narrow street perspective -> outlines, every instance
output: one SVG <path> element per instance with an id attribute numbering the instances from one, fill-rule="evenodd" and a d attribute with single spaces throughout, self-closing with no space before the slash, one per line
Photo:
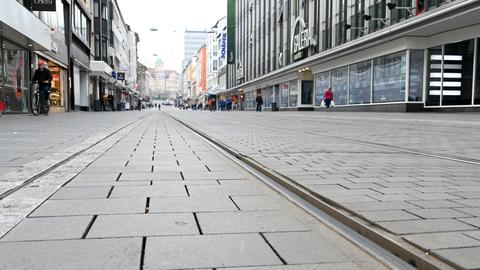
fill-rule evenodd
<path id="1" fill-rule="evenodd" d="M 273 266 L 294 265 L 291 269 L 386 269 L 383 265 L 351 243 L 334 233 L 328 228 L 239 168 L 201 138 L 166 115 L 155 112 L 126 133 L 78 174 L 64 183 L 46 176 L 26 187 L 30 196 L 36 200 L 45 186 L 54 182 L 62 187 L 42 203 L 0 240 L 0 269 L 217 269 L 233 267 L 244 267 L 248 269 L 274 269 Z M 17 199 L 18 194 L 14 193 L 1 201 L 2 209 Z M 82 154 L 70 162 L 73 166 L 85 158 Z M 68 174 L 69 164 L 57 168 Z"/>

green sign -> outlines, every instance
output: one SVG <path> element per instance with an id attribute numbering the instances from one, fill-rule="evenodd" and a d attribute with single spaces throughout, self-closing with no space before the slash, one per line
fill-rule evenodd
<path id="1" fill-rule="evenodd" d="M 235 39 L 236 33 L 235 35 L 236 15 L 236 11 L 235 4 L 236 6 L 235 0 L 228 0 L 227 9 L 227 63 L 230 64 L 235 64 Z"/>

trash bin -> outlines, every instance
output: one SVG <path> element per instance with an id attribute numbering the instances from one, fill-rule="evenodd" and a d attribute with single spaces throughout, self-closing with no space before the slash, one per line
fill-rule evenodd
<path id="1" fill-rule="evenodd" d="M 279 107 L 278 109 L 277 104 L 276 102 L 272 102 L 271 105 L 272 111 L 279 111 Z"/>

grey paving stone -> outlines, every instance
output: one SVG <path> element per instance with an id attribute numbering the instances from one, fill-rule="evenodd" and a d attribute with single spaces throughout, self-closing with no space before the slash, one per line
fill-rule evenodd
<path id="1" fill-rule="evenodd" d="M 146 198 L 112 198 L 110 199 L 96 199 L 74 200 L 49 200 L 44 203 L 31 214 L 32 217 L 49 216 L 64 216 L 87 215 L 114 214 L 145 213 Z"/>
<path id="2" fill-rule="evenodd" d="M 357 213 L 369 220 L 374 222 L 387 221 L 409 220 L 421 219 L 419 217 L 406 212 L 402 210 L 391 210 L 389 211 L 375 211 L 363 212 L 359 212 Z"/>
<path id="3" fill-rule="evenodd" d="M 101 270 L 126 270 L 137 269 L 139 266 L 142 242 L 141 238 L 135 238 L 119 239 L 70 240 L 56 241 L 24 242 L 10 242 L 0 243 L 0 269 L 7 269 L 11 270 L 22 269 L 76 270 L 78 269 Z"/>
<path id="4" fill-rule="evenodd" d="M 199 233 L 196 222 L 192 214 L 175 213 L 173 214 L 146 214 L 124 215 L 104 215 L 98 216 L 87 236 L 87 238 L 102 238 L 117 237 L 148 236 L 186 235 L 198 235 Z"/>
<path id="5" fill-rule="evenodd" d="M 188 197 L 187 198 L 175 197 L 151 198 L 150 203 L 150 213 L 162 213 L 185 212 L 203 212 L 226 211 L 236 211 L 237 209 L 231 200 L 227 197 L 212 197 L 208 196 L 202 197 Z"/>
<path id="6" fill-rule="evenodd" d="M 211 180 L 216 180 L 235 179 L 245 179 L 244 175 L 236 171 L 214 172 L 191 172 L 185 171 L 187 172 L 182 172 L 185 180 L 204 180 L 202 179 Z"/>
<path id="7" fill-rule="evenodd" d="M 470 217 L 470 215 L 457 211 L 453 209 L 445 208 L 436 208 L 434 209 L 414 209 L 406 210 L 409 212 L 413 214 L 421 217 L 425 219 L 447 218 L 455 218 L 466 217 Z"/>
<path id="8" fill-rule="evenodd" d="M 248 182 L 234 185 L 229 184 L 219 185 L 214 186 L 210 185 L 187 185 L 190 195 L 191 196 L 204 196 L 209 193 L 211 196 L 234 195 L 263 195 L 266 193 L 258 187 Z"/>
<path id="9" fill-rule="evenodd" d="M 92 218 L 91 216 L 82 216 L 80 217 L 60 217 L 38 218 L 29 218 L 25 219 L 16 226 L 0 240 L 0 241 L 21 241 L 44 240 L 73 239 L 80 239 L 85 231 Z"/>
<path id="10" fill-rule="evenodd" d="M 463 207 L 460 204 L 446 200 L 426 200 L 428 201 L 422 200 L 416 200 L 412 201 L 409 201 L 409 203 L 420 206 L 420 207 L 429 209 L 434 208 L 446 208 Z"/>
<path id="11" fill-rule="evenodd" d="M 251 211 L 274 210 L 280 210 L 281 208 L 277 203 L 272 200 L 271 200 L 269 196 L 231 196 L 232 199 L 239 208 L 243 211 Z"/>
<path id="12" fill-rule="evenodd" d="M 443 249 L 452 248 L 471 247 L 476 246 L 480 246 L 480 241 L 467 236 L 461 232 L 451 232 L 447 233 L 437 233 L 421 234 L 407 235 L 402 237 L 412 243 L 420 247 L 425 250 Z"/>
<path id="13" fill-rule="evenodd" d="M 477 217 L 473 218 L 461 218 L 457 220 L 459 220 L 466 223 L 477 227 L 480 228 L 480 217 Z"/>
<path id="14" fill-rule="evenodd" d="M 273 211 L 256 211 L 254 212 L 233 212 L 211 213 L 200 213 L 197 215 L 201 227 L 204 234 L 216 234 L 235 233 L 274 232 L 297 231 L 304 231 L 309 230 L 303 224 L 291 216 L 283 212 Z"/>
<path id="15" fill-rule="evenodd" d="M 100 187 L 64 187 L 57 191 L 50 199 L 55 200 L 60 200 L 81 199 L 104 198 L 106 198 L 112 186 L 102 186 Z"/>
<path id="16" fill-rule="evenodd" d="M 454 202 L 456 202 L 460 204 L 464 205 L 468 207 L 480 207 L 480 199 L 465 199 L 463 200 L 454 200 Z"/>
<path id="17" fill-rule="evenodd" d="M 403 234 L 425 233 L 434 232 L 443 232 L 454 231 L 469 230 L 473 230 L 476 228 L 468 225 L 453 219 L 431 219 L 429 220 L 421 220 L 399 221 L 393 221 L 381 222 L 377 223 L 382 227 L 394 233 L 402 235 Z"/>
<path id="18" fill-rule="evenodd" d="M 480 230 L 475 230 L 477 231 L 471 231 L 463 232 L 463 234 L 473 238 L 480 241 Z"/>
<path id="19" fill-rule="evenodd" d="M 407 201 L 416 199 L 416 198 L 407 194 L 389 194 L 387 195 L 367 195 L 370 197 L 376 200 L 381 201 Z"/>
<path id="20" fill-rule="evenodd" d="M 355 211 L 378 211 L 391 210 L 412 209 L 417 209 L 420 207 L 407 203 L 408 202 L 396 201 L 389 201 L 385 202 L 375 202 L 353 203 L 347 203 L 343 204 L 347 207 Z"/>
<path id="21" fill-rule="evenodd" d="M 411 195 L 416 198 L 422 200 L 452 200 L 459 199 L 459 197 L 446 193 L 412 193 Z"/>
<path id="22" fill-rule="evenodd" d="M 116 181 L 119 175 L 118 171 L 117 173 L 113 173 L 93 174 L 82 174 L 82 173 L 76 176 L 72 181 L 72 183 L 75 182 L 97 182 Z"/>
<path id="23" fill-rule="evenodd" d="M 353 263 L 326 263 L 324 264 L 316 264 L 294 265 L 272 266 L 257 267 L 259 266 L 253 267 L 247 267 L 233 268 L 236 270 L 254 270 L 252 269 L 259 270 L 348 270 L 371 269 L 377 269 L 370 265 L 370 268 L 359 268 L 359 266 Z M 226 270 L 231 268 L 217 268 Z"/>
<path id="24" fill-rule="evenodd" d="M 138 197 L 142 198 L 151 197 L 187 197 L 185 186 L 181 185 L 176 182 L 172 181 L 172 183 L 168 185 L 164 184 L 168 182 L 160 182 L 163 183 L 153 186 L 127 186 L 115 187 L 111 193 L 110 198 L 133 198 Z"/>
<path id="25" fill-rule="evenodd" d="M 432 251 L 436 254 L 451 261 L 459 266 L 464 269 L 477 269 L 480 264 L 480 247 L 472 247 L 468 248 L 446 249 Z"/>
<path id="26" fill-rule="evenodd" d="M 145 255 L 145 262 L 144 269 L 175 269 L 198 268 L 209 268 L 228 267 L 251 266 L 278 265 L 282 264 L 260 235 L 256 234 L 239 234 L 237 235 L 211 235 L 167 237 L 152 237 L 147 239 Z"/>
<path id="27" fill-rule="evenodd" d="M 67 187 L 91 187 L 110 186 L 108 187 L 115 186 L 145 186 L 150 185 L 150 181 L 116 181 L 114 182 L 71 182 L 64 186 Z"/>
<path id="28" fill-rule="evenodd" d="M 454 208 L 457 210 L 471 215 L 476 217 L 480 217 L 480 208 L 466 207 L 461 207 L 457 208 Z"/>
<path id="29" fill-rule="evenodd" d="M 158 172 L 156 173 L 122 173 L 121 177 L 120 177 L 119 181 L 137 181 L 135 180 L 144 181 L 175 181 L 182 180 L 181 175 L 180 173 L 164 173 Z"/>
<path id="30" fill-rule="evenodd" d="M 264 234 L 267 240 L 284 260 L 289 264 L 316 263 L 348 262 L 350 260 L 342 255 L 329 244 L 323 238 L 316 234 L 311 232 L 288 232 L 284 233 L 266 233 Z M 319 248 L 310 248 L 314 246 Z"/>

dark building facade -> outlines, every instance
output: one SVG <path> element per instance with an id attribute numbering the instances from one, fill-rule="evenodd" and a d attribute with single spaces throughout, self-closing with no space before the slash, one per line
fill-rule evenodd
<path id="1" fill-rule="evenodd" d="M 253 109 L 255 96 L 261 92 L 267 108 L 272 107 L 272 103 L 281 109 L 309 110 L 319 108 L 326 88 L 333 87 L 335 105 L 338 109 L 374 111 L 410 111 L 430 109 L 458 108 L 476 110 L 480 105 L 479 39 L 480 35 L 480 1 L 476 0 L 280 0 L 238 0 L 236 4 L 236 86 L 229 89 L 225 94 L 239 95 L 243 97 L 244 108 Z"/>

